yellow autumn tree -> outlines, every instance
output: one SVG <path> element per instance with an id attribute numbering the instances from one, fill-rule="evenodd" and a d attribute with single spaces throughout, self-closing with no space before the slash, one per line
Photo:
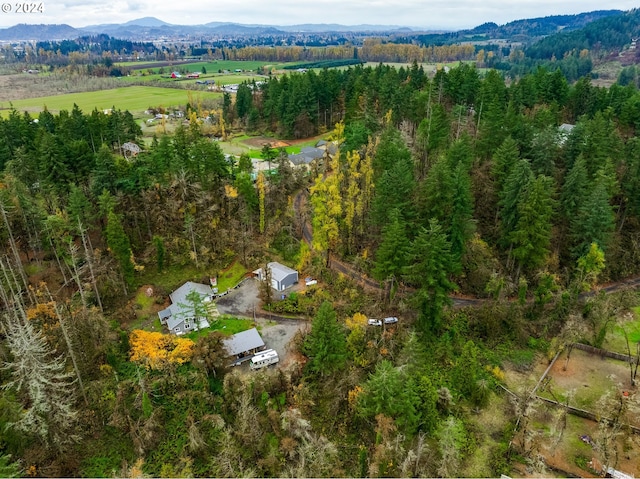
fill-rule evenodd
<path id="1" fill-rule="evenodd" d="M 339 221 L 341 220 L 343 211 L 340 190 L 340 186 L 343 179 L 343 174 L 340 169 L 340 152 L 338 151 L 331 160 L 330 165 L 331 172 L 317 178 L 314 184 L 310 189 L 313 214 L 312 223 L 314 232 L 312 246 L 315 251 L 326 255 L 326 260 L 328 265 L 331 252 L 338 246 L 340 240 Z"/>
<path id="2" fill-rule="evenodd" d="M 176 364 L 180 365 L 190 361 L 193 356 L 194 349 L 195 343 L 191 340 L 187 338 L 174 338 L 174 349 L 169 352 L 168 359 L 170 363 Z"/>
<path id="3" fill-rule="evenodd" d="M 171 364 L 175 364 L 179 365 L 191 360 L 194 344 L 192 340 L 185 338 L 179 338 L 175 336 L 163 334 L 159 332 L 150 332 L 142 330 L 133 330 L 130 336 L 130 357 L 131 361 L 139 363 L 148 369 L 152 369 L 161 370 Z"/>
<path id="4" fill-rule="evenodd" d="M 265 229 L 265 205 L 266 187 L 266 183 L 264 175 L 261 170 L 258 174 L 256 182 L 256 186 L 258 190 L 259 200 L 259 230 L 262 235 Z"/>
<path id="5" fill-rule="evenodd" d="M 359 328 L 364 329 L 367 325 L 367 318 L 364 314 L 357 312 L 351 317 L 346 317 L 345 323 L 348 329 L 352 331 Z"/>
<path id="6" fill-rule="evenodd" d="M 367 317 L 363 314 L 358 312 L 351 317 L 347 317 L 345 323 L 350 332 L 347 338 L 347 348 L 354 362 L 358 365 L 364 367 L 370 363 L 370 358 L 367 353 L 368 345 L 366 338 Z"/>

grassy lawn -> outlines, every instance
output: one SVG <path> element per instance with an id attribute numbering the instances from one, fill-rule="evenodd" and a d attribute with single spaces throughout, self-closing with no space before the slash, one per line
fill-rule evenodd
<path id="1" fill-rule="evenodd" d="M 624 354 L 629 353 L 625 336 L 625 331 L 629 341 L 629 347 L 631 350 L 631 355 L 635 355 L 636 351 L 636 345 L 640 340 L 640 306 L 633 309 L 634 315 L 633 319 L 630 321 L 621 320 L 611 328 L 609 329 L 603 348 L 619 353 Z"/>
<path id="2" fill-rule="evenodd" d="M 300 153 L 301 149 L 304 147 L 310 147 L 308 146 L 314 147 L 317 143 L 319 139 L 315 138 L 314 139 L 294 145 L 285 147 L 286 152 L 289 154 L 296 154 Z M 247 151 L 251 158 L 263 158 L 262 150 L 255 149 L 251 149 Z"/>
<path id="3" fill-rule="evenodd" d="M 208 274 L 197 268 L 193 265 L 183 266 L 185 265 L 174 265 L 165 269 L 159 274 L 154 266 L 147 267 L 141 274 L 138 279 L 138 285 L 151 284 L 164 288 L 170 292 L 188 280 L 199 281 Z"/>
<path id="4" fill-rule="evenodd" d="M 116 89 L 68 94 L 13 101 L 12 106 L 19 111 L 28 111 L 35 114 L 46 108 L 54 114 L 62 110 L 71 111 L 75 102 L 85 113 L 91 111 L 95 108 L 102 110 L 115 107 L 121 110 L 128 110 L 132 112 L 141 112 L 150 107 L 162 106 L 166 107 L 184 105 L 188 102 L 188 90 L 140 86 L 130 86 Z M 204 98 L 218 98 L 222 94 L 205 91 L 197 93 Z M 0 107 L 9 108 L 10 104 L 4 103 Z"/>
<path id="5" fill-rule="evenodd" d="M 173 265 L 160 273 L 152 266 L 145 269 L 138 278 L 138 285 L 142 285 L 151 284 L 164 289 L 168 292 L 172 291 L 187 281 L 201 282 L 205 279 L 216 274 L 216 270 L 204 270 L 193 265 Z M 219 292 L 223 292 L 237 285 L 247 272 L 246 268 L 236 261 L 227 268 L 223 270 L 218 271 L 218 288 Z M 147 301 L 141 297 L 140 301 Z M 138 302 L 138 296 L 135 301 Z"/>
<path id="6" fill-rule="evenodd" d="M 209 322 L 211 323 L 210 328 L 204 329 L 190 333 L 184 336 L 196 342 L 200 338 L 208 335 L 213 331 L 218 331 L 225 335 L 229 336 L 255 327 L 254 321 L 247 319 L 241 319 L 229 316 L 222 316 L 217 319 Z"/>
<path id="7" fill-rule="evenodd" d="M 222 293 L 235 286 L 240 282 L 248 271 L 246 268 L 236 261 L 230 267 L 223 271 L 219 273 L 217 280 L 217 287 L 219 292 Z"/>

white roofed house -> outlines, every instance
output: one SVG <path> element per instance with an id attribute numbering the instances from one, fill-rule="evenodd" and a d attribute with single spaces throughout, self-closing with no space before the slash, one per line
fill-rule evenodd
<path id="1" fill-rule="evenodd" d="M 158 313 L 161 323 L 167 326 L 170 333 L 179 335 L 210 327 L 209 321 L 217 312 L 215 305 L 212 301 L 214 294 L 213 290 L 210 286 L 203 284 L 191 282 L 187 282 L 170 294 L 171 305 Z"/>
<path id="2" fill-rule="evenodd" d="M 277 262 L 269 262 L 266 267 L 269 269 L 271 278 L 271 287 L 277 291 L 282 291 L 291 286 L 295 285 L 298 281 L 298 273 L 297 271 Z M 259 280 L 263 281 L 267 279 L 264 269 L 262 268 L 254 271 Z"/>

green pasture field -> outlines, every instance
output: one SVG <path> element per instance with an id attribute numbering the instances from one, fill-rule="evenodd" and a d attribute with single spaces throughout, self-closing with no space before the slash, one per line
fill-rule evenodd
<path id="1" fill-rule="evenodd" d="M 102 110 L 114 107 L 121 110 L 128 110 L 132 112 L 141 112 L 150 107 L 168 107 L 187 104 L 188 98 L 188 90 L 178 89 L 141 86 L 130 86 L 121 88 L 91 92 L 86 92 L 18 100 L 0 105 L 0 109 L 5 109 L 5 115 L 12 105 L 19 112 L 40 113 L 45 107 L 54 114 L 62 110 L 71 110 L 76 103 L 83 112 L 90 112 L 95 108 Z M 218 98 L 222 94 L 206 91 L 196 92 L 204 98 Z"/>
<path id="2" fill-rule="evenodd" d="M 163 66 L 165 74 L 169 74 L 173 69 L 180 70 L 185 70 L 189 72 L 201 72 L 203 65 L 208 74 L 220 72 L 218 70 L 233 72 L 237 69 L 245 71 L 255 71 L 260 67 L 267 66 L 279 69 L 288 64 L 294 64 L 295 62 L 284 63 L 280 62 L 277 63 L 265 61 L 240 61 L 218 60 L 212 61 L 203 61 L 183 64 L 179 63 L 173 66 Z M 137 62 L 125 62 L 118 65 L 130 68 L 135 71 L 143 71 L 150 70 L 157 74 L 161 67 L 154 67 L 136 68 Z M 148 64 L 152 62 L 144 62 Z"/>

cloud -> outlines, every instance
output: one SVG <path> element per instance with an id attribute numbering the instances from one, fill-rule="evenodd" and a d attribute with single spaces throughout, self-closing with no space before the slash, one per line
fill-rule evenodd
<path id="1" fill-rule="evenodd" d="M 7 26 L 19 23 L 67 23 L 76 27 L 94 24 L 126 22 L 143 16 L 154 16 L 168 23 L 181 24 L 200 24 L 216 21 L 277 25 L 288 25 L 302 23 L 377 24 L 456 29 L 471 27 L 490 21 L 503 24 L 513 20 L 560 14 L 573 14 L 606 8 L 628 10 L 637 7 L 637 0 L 613 0 L 605 4 L 601 1 L 585 0 L 578 2 L 574 0 L 431 0 L 427 2 L 420 0 L 261 0 L 224 1 L 191 0 L 187 3 L 173 0 L 117 0 L 111 3 L 100 0 L 44 0 L 45 13 L 28 17 L 12 14 L 0 16 L 0 23 Z"/>

